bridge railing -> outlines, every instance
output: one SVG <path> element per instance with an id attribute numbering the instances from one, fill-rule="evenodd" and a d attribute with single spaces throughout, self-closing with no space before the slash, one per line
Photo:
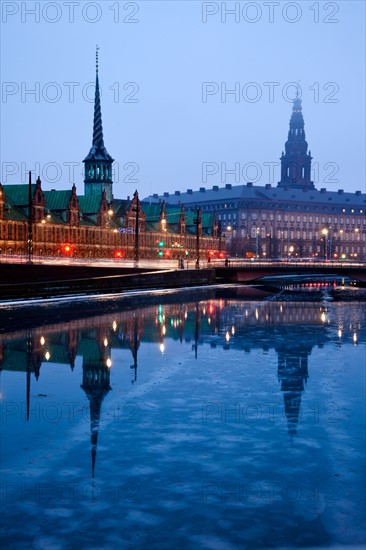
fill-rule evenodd
<path id="1" fill-rule="evenodd" d="M 246 268 L 250 269 L 257 268 L 265 268 L 277 266 L 280 267 L 289 267 L 302 269 L 305 268 L 318 268 L 322 270 L 329 268 L 336 268 L 340 267 L 347 268 L 366 268 L 366 262 L 344 261 L 336 261 L 332 260 L 322 261 L 317 260 L 313 261 L 293 260 L 251 260 L 235 259 L 229 258 L 228 261 L 224 260 L 211 260 L 210 264 L 214 267 L 225 267 Z"/>

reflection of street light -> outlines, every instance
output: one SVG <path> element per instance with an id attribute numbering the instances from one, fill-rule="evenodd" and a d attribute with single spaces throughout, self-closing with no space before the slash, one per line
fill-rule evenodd
<path id="1" fill-rule="evenodd" d="M 290 257 L 294 251 L 294 246 L 292 245 L 290 245 L 289 250 L 288 256 Z"/>

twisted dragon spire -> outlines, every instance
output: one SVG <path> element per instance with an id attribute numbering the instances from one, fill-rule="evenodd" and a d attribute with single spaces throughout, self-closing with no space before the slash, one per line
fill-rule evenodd
<path id="1" fill-rule="evenodd" d="M 99 65 L 98 56 L 99 46 L 96 46 L 96 83 L 95 90 L 94 113 L 93 136 L 93 146 L 100 148 L 104 148 L 103 132 L 102 121 L 101 108 L 100 97 L 99 80 L 98 69 Z"/>

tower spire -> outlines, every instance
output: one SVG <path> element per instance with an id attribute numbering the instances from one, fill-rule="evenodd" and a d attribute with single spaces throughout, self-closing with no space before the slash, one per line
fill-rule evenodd
<path id="1" fill-rule="evenodd" d="M 308 144 L 305 138 L 304 121 L 302 111 L 302 103 L 299 92 L 299 87 L 297 87 L 296 96 L 293 100 L 292 114 L 290 121 L 288 136 L 285 146 L 285 153 L 282 153 L 281 159 L 281 179 L 277 187 L 284 187 L 302 189 L 314 189 L 314 184 L 311 180 L 311 162 L 312 158 L 310 152 L 307 152 L 308 148 Z"/>
<path id="2" fill-rule="evenodd" d="M 107 201 L 111 202 L 113 197 L 112 190 L 112 164 L 114 160 L 109 154 L 104 144 L 100 95 L 99 78 L 99 47 L 97 44 L 96 49 L 96 78 L 95 91 L 94 110 L 93 133 L 92 147 L 83 162 L 85 163 L 85 195 L 97 195 L 101 196 L 104 190 L 106 193 Z"/>
<path id="3" fill-rule="evenodd" d="M 104 148 L 103 131 L 102 123 L 101 106 L 100 100 L 99 77 L 99 61 L 98 57 L 99 47 L 97 44 L 96 49 L 96 81 L 95 90 L 94 113 L 93 136 L 93 146 L 100 148 Z"/>

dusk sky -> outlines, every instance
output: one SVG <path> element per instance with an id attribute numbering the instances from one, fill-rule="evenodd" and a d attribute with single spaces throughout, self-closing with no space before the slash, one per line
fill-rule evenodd
<path id="1" fill-rule="evenodd" d="M 115 160 L 114 197 L 125 198 L 138 189 L 140 196 L 186 189 L 248 182 L 276 185 L 279 179 L 279 158 L 284 147 L 297 81 L 302 99 L 306 136 L 313 159 L 315 188 L 365 192 L 365 3 L 361 1 L 315 2 L 249 2 L 151 1 L 121 2 L 107 0 L 99 2 L 68 1 L 52 2 L 2 2 L 1 76 L 2 84 L 1 115 L 1 183 L 26 183 L 28 170 L 41 177 L 43 189 L 69 189 L 74 181 L 79 195 L 84 193 L 82 162 L 91 147 L 95 72 L 95 46 L 99 45 L 101 98 L 105 147 Z"/>

